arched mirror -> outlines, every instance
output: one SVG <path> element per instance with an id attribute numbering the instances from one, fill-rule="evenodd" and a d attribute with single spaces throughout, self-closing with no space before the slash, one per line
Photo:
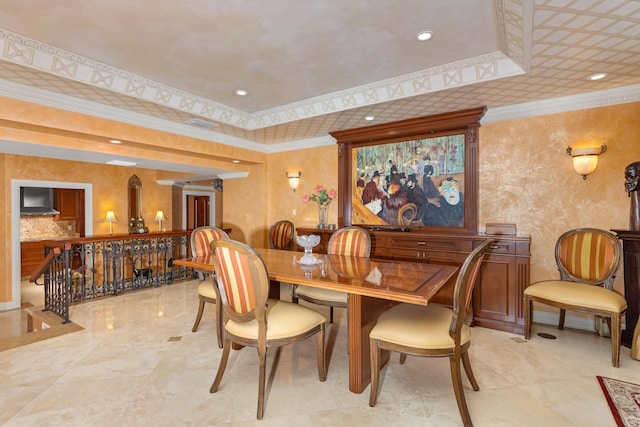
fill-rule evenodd
<path id="1" fill-rule="evenodd" d="M 128 182 L 127 195 L 128 193 L 128 207 L 129 229 L 129 233 L 135 234 L 136 233 L 145 233 L 149 230 L 144 226 L 144 221 L 142 217 L 141 194 L 141 188 L 142 186 L 141 181 L 138 176 L 134 174 L 131 177 Z"/>

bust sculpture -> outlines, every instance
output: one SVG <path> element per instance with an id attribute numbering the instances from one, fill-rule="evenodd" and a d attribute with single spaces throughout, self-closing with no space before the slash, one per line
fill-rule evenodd
<path id="1" fill-rule="evenodd" d="M 629 165 L 625 169 L 625 189 L 631 199 L 630 209 L 629 230 L 632 231 L 640 231 L 640 207 L 638 191 L 640 190 L 639 186 L 640 174 L 640 160 L 639 162 L 635 162 Z"/>

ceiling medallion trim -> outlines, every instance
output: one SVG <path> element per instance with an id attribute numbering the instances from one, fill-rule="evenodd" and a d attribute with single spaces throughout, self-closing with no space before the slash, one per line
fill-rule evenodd
<path id="1" fill-rule="evenodd" d="M 251 114 L 223 105 L 140 76 L 5 30 L 0 28 L 0 59 L 102 89 L 110 90 L 119 94 L 164 106 L 251 131 L 293 121 L 414 96 L 446 89 L 522 74 L 523 70 L 500 51 L 364 85 Z"/>

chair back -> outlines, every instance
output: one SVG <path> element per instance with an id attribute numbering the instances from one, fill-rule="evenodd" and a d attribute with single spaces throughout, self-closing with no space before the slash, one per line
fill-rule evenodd
<path id="1" fill-rule="evenodd" d="M 269 249 L 280 249 L 289 250 L 293 241 L 294 233 L 294 225 L 291 221 L 285 220 L 280 220 L 271 225 L 268 233 L 269 245 Z"/>
<path id="2" fill-rule="evenodd" d="M 363 228 L 355 226 L 350 226 L 339 229 L 331 235 L 328 243 L 327 254 L 343 255 L 347 256 L 370 257 L 371 242 L 369 232 Z"/>
<path id="3" fill-rule="evenodd" d="M 224 238 L 228 239 L 229 237 L 227 233 L 223 230 L 215 227 L 207 226 L 203 226 L 197 228 L 192 231 L 190 239 L 190 243 L 192 256 L 205 256 L 211 253 L 210 243 L 214 240 Z"/>
<path id="4" fill-rule="evenodd" d="M 578 282 L 596 285 L 602 285 L 606 288 L 611 289 L 620 263 L 620 243 L 614 235 L 604 230 L 592 228 L 580 228 L 567 231 L 558 238 L 555 250 L 555 256 L 562 280 Z"/>
<path id="5" fill-rule="evenodd" d="M 491 247 L 493 243 L 493 239 L 485 239 L 483 243 L 472 251 L 467 257 L 461 267 L 455 285 L 453 299 L 453 314 L 450 326 L 450 334 L 453 338 L 457 346 L 461 344 L 462 329 L 468 317 L 473 291 L 482 262 L 486 253 Z"/>
<path id="6" fill-rule="evenodd" d="M 228 239 L 216 239 L 211 244 L 211 249 L 214 256 L 213 261 L 222 304 L 225 314 L 229 319 L 242 323 L 250 322 L 255 319 L 259 322 L 261 338 L 266 338 L 266 310 L 269 288 L 269 277 L 264 262 L 254 250 L 245 244 Z"/>

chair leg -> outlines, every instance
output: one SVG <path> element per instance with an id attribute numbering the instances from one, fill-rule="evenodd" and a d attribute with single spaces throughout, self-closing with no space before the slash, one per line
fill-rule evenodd
<path id="1" fill-rule="evenodd" d="M 298 285 L 294 284 L 292 285 L 291 298 L 291 299 L 293 303 L 298 304 L 298 298 L 296 295 L 296 290 Z"/>
<path id="2" fill-rule="evenodd" d="M 467 376 L 474 390 L 477 391 L 480 389 L 471 367 L 470 360 L 467 350 L 462 355 L 462 362 Z"/>
<path id="3" fill-rule="evenodd" d="M 369 406 L 374 407 L 377 401 L 378 388 L 378 384 L 380 371 L 379 358 L 380 354 L 380 350 L 378 345 L 378 341 L 374 339 L 370 339 L 370 362 L 371 376 L 370 393 Z"/>
<path id="4" fill-rule="evenodd" d="M 264 399 L 266 379 L 266 356 L 267 350 L 266 345 L 258 345 L 259 361 L 259 377 L 258 396 L 257 419 L 263 419 L 264 409 Z"/>
<path id="5" fill-rule="evenodd" d="M 559 330 L 563 330 L 564 328 L 565 318 L 566 310 L 562 308 L 560 309 L 560 313 L 558 327 Z"/>
<path id="6" fill-rule="evenodd" d="M 223 349 L 223 351 L 217 373 L 214 381 L 210 389 L 210 393 L 215 393 L 218 389 L 227 365 L 231 347 L 231 343 L 230 339 L 225 339 Z"/>
<path id="7" fill-rule="evenodd" d="M 195 322 L 192 328 L 192 332 L 196 332 L 197 330 L 202 317 L 205 305 L 205 301 L 201 299 L 200 298 L 199 305 L 197 315 Z"/>
<path id="8" fill-rule="evenodd" d="M 524 305 L 525 313 L 524 319 L 525 323 L 524 328 L 524 334 L 526 340 L 530 339 L 532 319 L 532 305 L 533 303 L 529 297 L 525 295 Z"/>
<path id="9" fill-rule="evenodd" d="M 223 317 L 223 312 L 219 298 L 215 303 L 216 317 L 216 332 L 218 344 L 219 348 L 223 348 L 223 332 L 224 328 Z"/>
<path id="10" fill-rule="evenodd" d="M 612 355 L 612 361 L 613 367 L 619 367 L 619 358 L 621 335 L 621 324 L 620 313 L 612 313 L 611 318 L 611 333 Z"/>
<path id="11" fill-rule="evenodd" d="M 334 307 L 332 306 L 330 306 L 330 322 L 332 325 L 333 321 L 333 313 Z"/>
<path id="12" fill-rule="evenodd" d="M 450 364 L 453 386 L 456 399 L 459 410 L 464 426 L 473 426 L 466 402 L 462 382 L 460 363 L 461 356 L 458 354 L 456 355 L 450 356 Z"/>
<path id="13" fill-rule="evenodd" d="M 404 364 L 406 362 L 407 354 L 405 353 L 401 353 L 400 356 L 400 364 Z"/>
<path id="14" fill-rule="evenodd" d="M 325 354 L 326 354 L 325 347 L 325 326 L 323 323 L 320 330 L 317 334 L 317 359 L 319 380 L 322 382 L 326 381 L 327 374 Z"/>

